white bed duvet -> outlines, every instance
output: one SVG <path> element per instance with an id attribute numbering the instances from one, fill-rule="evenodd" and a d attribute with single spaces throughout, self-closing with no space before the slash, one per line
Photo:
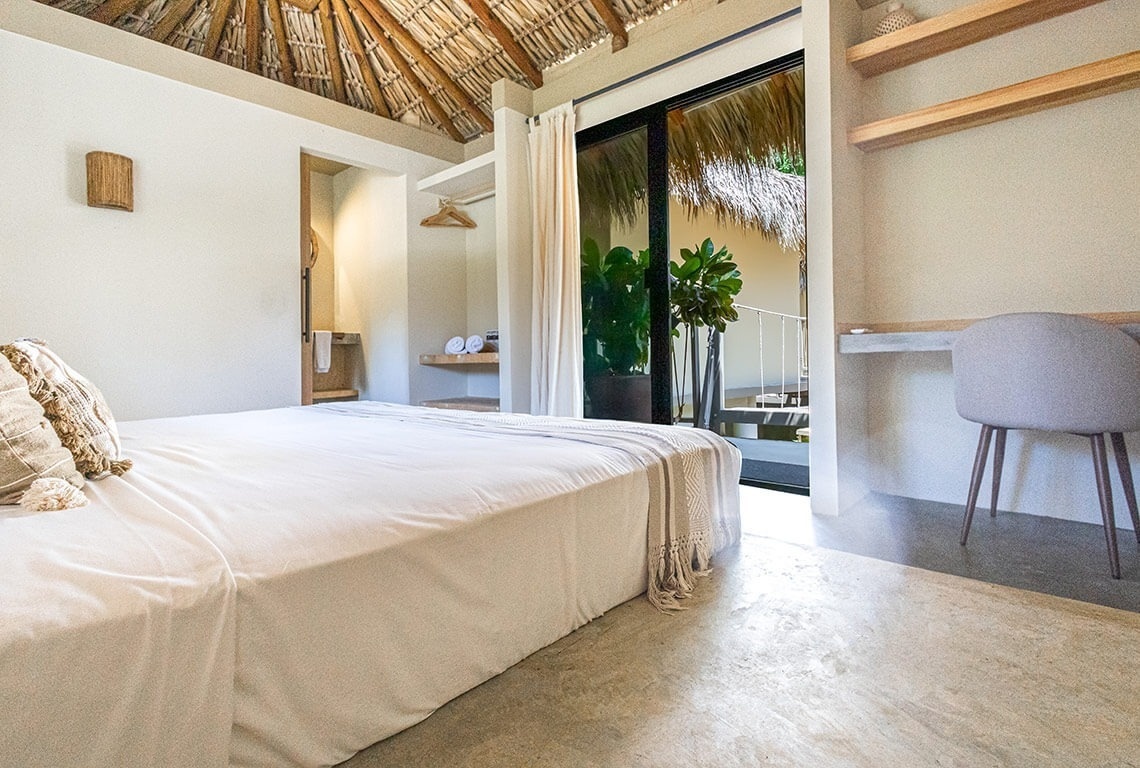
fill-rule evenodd
<path id="1" fill-rule="evenodd" d="M 435 708 L 646 588 L 650 506 L 665 503 L 651 476 L 652 451 L 610 438 L 591 440 L 580 431 L 552 435 L 547 421 L 514 416 L 459 418 L 408 406 L 358 403 L 122 423 L 123 450 L 136 462 L 133 472 L 95 484 L 89 508 L 24 517 L 0 507 L 0 557 L 16 558 L 19 577 L 0 585 L 0 692 L 5 721 L 23 725 L 0 736 L 0 765 L 36 765 L 16 756 L 42 756 L 44 765 L 329 765 L 429 715 Z M 739 535 L 735 480 L 740 457 L 722 441 L 702 436 L 709 448 L 671 449 L 688 462 L 707 462 L 716 481 L 685 514 L 710 515 L 715 549 Z M 50 740 L 62 712 L 75 712 L 74 751 L 62 752 Z M 83 692 L 76 701 L 36 700 L 60 688 Z M 87 709 L 85 696 L 99 693 L 115 705 Z M 13 693 L 32 699 L 26 713 L 9 705 Z M 108 671 L 88 678 L 75 670 L 94 666 Z M 101 733 L 107 749 L 92 753 Z M 73 642 L 53 641 L 50 629 Z M 195 711 L 183 704 L 209 701 Z"/>

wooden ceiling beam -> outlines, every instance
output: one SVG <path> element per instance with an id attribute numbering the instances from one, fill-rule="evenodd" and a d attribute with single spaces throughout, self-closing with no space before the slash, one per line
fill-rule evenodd
<path id="1" fill-rule="evenodd" d="M 245 0 L 244 18 L 245 22 L 245 70 L 257 74 L 262 74 L 260 65 L 262 34 L 262 18 L 260 0 Z"/>
<path id="2" fill-rule="evenodd" d="M 168 7 L 166 12 L 151 29 L 148 38 L 164 43 L 180 22 L 184 21 L 194 7 L 197 0 L 177 0 Z"/>
<path id="3" fill-rule="evenodd" d="M 224 32 L 226 22 L 232 9 L 234 0 L 216 0 L 214 10 L 210 23 L 202 52 L 203 56 L 212 59 L 216 58 L 221 38 Z"/>
<path id="4" fill-rule="evenodd" d="M 359 68 L 366 87 L 372 99 L 375 112 L 383 117 L 391 117 L 391 113 L 386 103 L 377 78 L 357 32 L 351 11 L 347 7 L 345 0 L 333 0 L 334 9 L 349 47 L 359 64 Z"/>
<path id="5" fill-rule="evenodd" d="M 291 86 L 295 85 L 294 67 L 286 33 L 286 29 L 283 14 L 279 0 L 266 0 L 270 18 L 274 31 L 274 36 L 278 54 L 279 64 L 284 82 Z"/>
<path id="6" fill-rule="evenodd" d="M 612 51 L 617 52 L 628 46 L 628 34 L 622 21 L 613 8 L 609 0 L 590 0 L 591 4 L 601 17 L 612 35 Z"/>
<path id="7" fill-rule="evenodd" d="M 106 24 L 113 24 L 125 14 L 135 10 L 145 0 L 106 0 L 102 4 L 93 11 L 88 18 Z"/>
<path id="8" fill-rule="evenodd" d="M 340 54 L 340 48 L 335 33 L 331 5 L 329 0 L 320 0 L 319 7 L 319 19 L 322 30 L 334 93 L 336 100 L 342 103 L 347 103 L 343 69 Z"/>
<path id="9" fill-rule="evenodd" d="M 485 0 L 465 0 L 467 4 L 486 29 L 500 44 L 508 56 L 523 73 L 535 88 L 543 86 L 543 77 L 528 54 L 513 37 L 510 31 L 493 13 Z"/>
<path id="10" fill-rule="evenodd" d="M 378 0 L 358 0 L 361 4 L 383 30 L 394 38 L 407 50 L 420 66 L 430 73 L 475 121 L 487 132 L 492 132 L 494 127 L 493 122 L 474 102 L 470 96 L 433 60 L 415 39 Z"/>
<path id="11" fill-rule="evenodd" d="M 379 46 L 393 62 L 405 80 L 418 94 L 432 116 L 455 141 L 463 142 L 464 138 L 441 105 L 432 95 L 426 84 L 420 79 L 397 48 L 393 41 L 388 38 L 380 28 L 378 22 L 363 8 L 358 0 L 347 0 L 368 32 Z"/>

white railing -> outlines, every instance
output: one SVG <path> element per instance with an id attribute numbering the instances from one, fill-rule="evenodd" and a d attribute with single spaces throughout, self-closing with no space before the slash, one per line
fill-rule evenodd
<path id="1" fill-rule="evenodd" d="M 797 394 L 806 389 L 809 371 L 808 362 L 807 331 L 807 317 L 788 314 L 740 304 L 732 305 L 739 310 L 753 314 L 758 327 L 759 349 L 760 380 L 763 391 L 760 400 L 762 404 L 766 396 L 778 396 L 782 405 L 788 403 L 788 394 Z M 780 371 L 779 384 L 768 388 L 765 367 L 765 322 L 770 327 L 777 323 L 779 327 L 780 349 Z M 788 376 L 788 358 L 787 347 L 794 344 L 796 351 L 796 366 L 794 387 Z"/>

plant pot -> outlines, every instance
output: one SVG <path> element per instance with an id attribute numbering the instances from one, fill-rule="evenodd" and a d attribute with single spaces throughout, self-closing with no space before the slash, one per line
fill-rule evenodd
<path id="1" fill-rule="evenodd" d="M 652 400 L 651 377 L 647 373 L 627 376 L 599 375 L 586 380 L 586 389 L 590 399 L 591 417 L 652 423 Z"/>

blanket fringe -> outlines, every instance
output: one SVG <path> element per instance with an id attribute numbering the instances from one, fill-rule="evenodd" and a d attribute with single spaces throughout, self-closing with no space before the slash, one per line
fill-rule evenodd
<path id="1" fill-rule="evenodd" d="M 685 609 L 679 602 L 692 595 L 699 577 L 707 575 L 710 570 L 711 544 L 704 532 L 693 532 L 685 536 L 670 540 L 669 544 L 659 547 L 650 564 L 651 579 L 647 592 L 648 601 L 660 610 L 668 612 Z"/>
<path id="2" fill-rule="evenodd" d="M 84 506 L 89 502 L 83 491 L 64 480 L 52 477 L 36 479 L 22 495 L 18 503 L 23 507 L 31 511 L 56 511 Z"/>

